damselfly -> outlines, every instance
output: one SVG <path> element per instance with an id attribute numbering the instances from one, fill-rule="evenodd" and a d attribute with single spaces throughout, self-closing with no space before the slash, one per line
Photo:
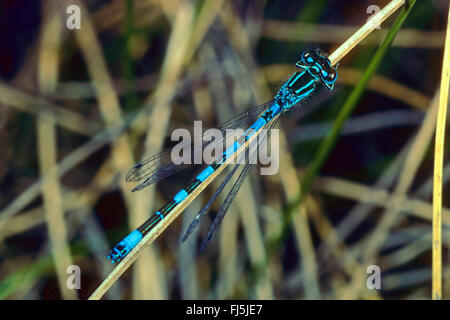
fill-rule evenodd
<path id="1" fill-rule="evenodd" d="M 298 70 L 283 84 L 274 98 L 267 103 L 253 108 L 233 119 L 226 122 L 219 127 L 224 133 L 226 129 L 241 127 L 248 119 L 256 119 L 244 133 L 211 164 L 205 168 L 184 188 L 177 193 L 172 200 L 157 211 L 139 227 L 128 235 L 109 252 L 108 258 L 113 263 L 117 262 L 124 258 L 142 239 L 147 234 L 178 206 L 195 190 L 204 184 L 208 177 L 215 171 L 242 150 L 249 139 L 267 131 L 262 129 L 271 129 L 282 113 L 306 101 L 321 83 L 331 91 L 337 78 L 337 67 L 332 67 L 327 55 L 318 49 L 302 52 L 301 58 L 296 64 Z M 139 190 L 176 172 L 181 167 L 169 162 L 170 152 L 162 152 L 139 163 L 132 168 L 127 175 L 126 180 L 130 182 L 144 181 L 132 190 Z M 243 164 L 243 169 L 235 182 L 211 225 L 207 235 L 201 245 L 202 250 L 211 239 L 234 199 L 249 171 L 250 163 Z M 212 197 L 194 219 L 183 237 L 183 242 L 189 236 L 240 166 L 236 165 L 223 181 Z M 204 143 L 200 148 L 205 148 L 209 143 Z M 213 141 L 218 144 L 221 141 Z"/>

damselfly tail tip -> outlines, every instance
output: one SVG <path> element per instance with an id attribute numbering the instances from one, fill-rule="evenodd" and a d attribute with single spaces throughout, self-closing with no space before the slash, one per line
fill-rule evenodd
<path id="1" fill-rule="evenodd" d="M 111 264 L 116 264 L 114 263 L 119 262 L 120 258 L 112 249 L 107 256 L 107 259 L 111 260 Z"/>

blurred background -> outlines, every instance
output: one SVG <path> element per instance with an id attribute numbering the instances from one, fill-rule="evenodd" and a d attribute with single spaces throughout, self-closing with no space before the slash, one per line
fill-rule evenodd
<path id="1" fill-rule="evenodd" d="M 187 169 L 137 193 L 130 193 L 134 185 L 123 181 L 128 170 L 142 158 L 166 149 L 173 128 L 191 128 L 194 120 L 204 120 L 204 126 L 213 127 L 250 107 L 269 101 L 281 84 L 294 70 L 302 50 L 318 47 L 331 53 L 388 0 L 280 0 L 276 1 L 220 0 L 149 0 L 71 1 L 1 0 L 0 7 L 0 299 L 87 299 L 113 269 L 105 255 L 113 246 L 182 188 L 196 173 Z M 220 197 L 196 232 L 184 244 L 179 241 L 188 224 L 221 182 L 215 180 L 141 255 L 105 295 L 105 299 L 427 299 L 431 298 L 431 212 L 434 134 L 448 4 L 446 0 L 417 1 L 343 129 L 338 140 L 302 202 L 293 208 L 291 225 L 282 237 L 283 218 L 300 191 L 302 178 L 333 122 L 367 67 L 398 13 L 394 14 L 341 61 L 336 87 L 332 93 L 322 88 L 309 102 L 280 119 L 280 169 L 278 175 L 262 176 L 254 169 L 241 189 L 215 237 L 202 254 L 197 249 L 224 197 Z M 448 254 L 450 213 L 444 185 L 443 235 L 444 299 L 450 295 L 450 271 Z M 81 267 L 81 290 L 71 290 L 66 287 L 68 265 Z M 367 268 L 374 264 L 381 269 L 381 290 L 367 289 Z M 75 11 L 65 11 L 73 3 L 80 8 L 80 29 L 73 29 Z M 444 184 L 450 180 L 450 165 L 445 165 Z M 268 244 L 279 241 L 276 250 Z"/>

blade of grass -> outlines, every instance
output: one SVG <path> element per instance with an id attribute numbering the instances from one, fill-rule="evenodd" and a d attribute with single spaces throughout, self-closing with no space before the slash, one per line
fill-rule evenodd
<path id="1" fill-rule="evenodd" d="M 185 209 L 225 168 L 229 165 L 226 163 L 219 167 L 198 187 L 191 193 L 160 222 L 156 227 L 152 229 L 118 265 L 89 298 L 91 300 L 99 300 L 103 295 L 111 286 L 128 268 L 138 257 L 140 252 L 154 241 Z M 235 157 L 239 157 L 244 150 L 250 145 L 257 135 L 256 133 L 248 140 L 238 150 Z"/>
<path id="2" fill-rule="evenodd" d="M 275 40 L 296 43 L 302 42 L 309 43 L 318 43 L 322 44 L 327 43 L 340 43 L 354 33 L 354 27 L 328 24 L 309 23 L 299 19 L 294 22 L 278 20 L 271 20 L 269 19 L 264 22 L 262 32 L 264 37 Z M 402 29 L 392 44 L 393 47 L 412 48 L 442 48 L 445 36 L 443 31 L 425 31 L 413 29 Z M 382 41 L 386 34 L 385 30 L 381 30 L 369 38 L 367 38 L 359 45 L 376 46 Z"/>
<path id="3" fill-rule="evenodd" d="M 404 103 L 420 110 L 426 110 L 430 104 L 431 99 L 421 92 L 382 75 L 374 74 L 368 84 L 367 90 L 371 90 L 377 93 Z M 273 64 L 264 67 L 263 70 L 264 75 L 270 83 L 278 83 L 284 80 L 285 75 L 294 71 L 294 67 L 289 64 Z M 363 74 L 363 71 L 359 69 L 351 67 L 339 67 L 339 75 L 337 81 L 338 84 L 353 86 L 359 82 Z"/>
<path id="4" fill-rule="evenodd" d="M 82 135 L 90 136 L 99 131 L 102 126 L 94 120 L 89 119 L 75 112 L 59 106 L 42 97 L 34 96 L 30 94 L 12 87 L 4 83 L 0 82 L 0 103 L 5 106 L 14 108 L 20 111 L 35 115 L 45 110 L 52 113 L 56 123 L 60 126 L 66 129 Z M 51 95 L 55 93 L 49 92 L 45 94 Z"/>
<path id="5" fill-rule="evenodd" d="M 320 146 L 304 178 L 302 188 L 302 194 L 306 193 L 309 189 L 312 181 L 319 171 L 325 162 L 328 156 L 331 152 L 339 136 L 341 130 L 345 122 L 356 107 L 366 88 L 372 76 L 376 71 L 381 62 L 385 56 L 395 36 L 401 27 L 414 4 L 416 0 L 412 0 L 409 7 L 403 8 L 394 24 L 390 29 L 388 34 L 370 62 L 362 76 L 361 79 L 352 92 L 343 106 L 334 123 L 333 127 L 325 139 Z M 301 195 L 298 196 L 297 202 L 301 199 Z"/>
<path id="6" fill-rule="evenodd" d="M 333 177 L 321 177 L 316 179 L 312 189 L 320 192 L 342 198 L 357 201 L 360 203 L 377 205 L 382 208 L 387 208 L 390 195 L 389 190 L 385 188 L 373 187 L 358 183 Z M 415 217 L 430 221 L 432 216 L 432 205 L 426 201 L 411 197 L 406 197 L 402 202 L 400 211 Z M 450 228 L 450 210 L 447 208 L 443 208 L 444 224 Z"/>
<path id="7" fill-rule="evenodd" d="M 53 178 L 46 181 L 43 185 L 43 204 L 46 222 L 48 228 L 49 240 L 52 254 L 54 261 L 60 291 L 63 299 L 78 299 L 76 291 L 69 289 L 66 284 L 67 268 L 72 262 L 68 241 L 66 223 L 64 217 L 63 203 L 60 186 L 58 178 Z M 61 16 L 52 0 L 43 4 L 44 19 L 40 49 L 38 68 L 38 74 L 39 90 L 43 93 L 51 92 L 55 90 L 57 86 L 59 69 L 58 67 L 59 59 L 59 53 L 63 30 L 62 25 Z M 58 150 L 56 124 L 54 117 L 50 112 L 44 110 L 37 118 L 37 144 L 40 173 L 43 175 L 50 171 L 57 161 Z"/>
<path id="8" fill-rule="evenodd" d="M 25 266 L 1 280 L 0 285 L 0 300 L 4 300 L 20 290 L 31 285 L 46 275 L 50 276 L 54 274 L 54 266 L 52 254 L 47 253 L 44 252 L 35 257 L 33 263 Z M 70 250 L 73 254 L 73 260 L 76 261 L 83 256 L 85 256 L 86 248 L 80 243 L 75 242 L 75 243 L 71 245 Z"/>
<path id="9" fill-rule="evenodd" d="M 166 14 L 172 19 L 173 24 L 162 68 L 160 80 L 154 93 L 150 95 L 147 99 L 155 97 L 154 104 L 150 114 L 147 119 L 149 127 L 145 140 L 145 153 L 147 154 L 159 151 L 163 146 L 163 142 L 169 123 L 170 116 L 172 113 L 172 106 L 169 101 L 175 94 L 175 86 L 181 75 L 185 65 L 187 65 L 200 41 L 209 27 L 215 16 L 222 0 L 206 2 L 200 9 L 199 15 L 195 17 L 194 7 L 189 3 L 173 1 L 169 2 L 165 1 L 160 4 L 166 7 Z M 155 206 L 154 196 L 155 192 L 155 184 L 136 194 L 141 210 L 145 215 L 141 217 L 140 221 L 144 221 L 147 217 L 147 212 L 153 209 Z M 145 273 L 146 268 L 146 263 L 140 259 L 137 263 L 136 267 L 140 269 L 142 273 Z M 174 5 L 176 7 L 169 8 Z M 209 12 L 211 15 L 205 14 Z M 219 6 L 215 7 L 217 3 Z"/>
<path id="10" fill-rule="evenodd" d="M 350 51 L 363 40 L 376 28 L 398 9 L 406 3 L 406 5 L 399 17 L 406 12 L 404 19 L 416 0 L 409 1 L 401 0 L 393 0 L 387 5 L 357 31 L 328 57 L 333 66 L 337 63 Z M 397 30 L 395 30 L 396 24 L 390 29 L 383 42 L 380 48 L 380 50 L 387 41 L 386 48 L 389 47 L 403 22 L 398 20 L 399 24 Z M 392 32 L 394 28 L 395 32 Z"/>
<path id="11" fill-rule="evenodd" d="M 261 230 L 257 222 L 258 208 L 258 202 L 252 189 L 249 178 L 243 184 L 230 209 L 238 211 L 243 228 L 248 252 L 252 265 L 257 265 L 266 259 L 265 254 L 264 242 Z M 241 106 L 245 104 L 239 95 L 235 95 L 233 104 L 230 97 L 226 93 L 225 79 L 220 74 L 216 75 L 208 74 L 211 91 L 217 102 L 215 105 L 217 111 L 219 121 L 224 122 L 233 112 L 231 106 L 234 105 Z M 236 227 L 226 228 L 235 233 L 226 233 L 227 240 L 220 242 L 221 246 L 221 257 L 220 261 L 224 262 L 229 259 L 234 259 L 233 255 L 237 253 L 236 247 L 237 241 L 230 241 L 231 238 L 237 239 L 237 233 L 238 229 L 236 224 Z M 264 282 L 257 285 L 254 290 L 256 299 L 273 299 L 273 288 L 271 282 Z M 220 67 L 221 63 L 211 46 L 207 46 L 203 53 L 205 60 L 210 61 Z M 223 22 L 227 28 L 231 43 L 236 41 L 232 39 L 234 34 L 230 29 L 230 21 L 227 20 Z M 229 5 L 225 5 L 219 17 L 223 20 L 223 15 L 231 10 Z M 237 61 L 231 64 L 234 68 L 240 69 L 245 67 Z M 236 219 L 227 219 L 222 223 L 237 223 Z M 234 72 L 230 70 L 230 74 L 244 73 L 244 70 Z M 233 20 L 235 25 L 239 23 L 236 17 Z M 232 59 L 237 58 L 233 55 Z M 241 35 L 245 33 L 241 31 Z M 221 266 L 225 265 L 221 262 Z"/>
<path id="12" fill-rule="evenodd" d="M 216 299 L 225 299 L 234 293 L 234 286 L 238 281 L 238 263 L 237 265 L 239 251 L 238 240 L 239 215 L 233 213 L 237 211 L 236 198 L 230 208 L 230 212 L 221 224 L 218 242 L 219 254 L 217 265 L 218 273 L 217 279 L 215 282 L 216 290 L 210 290 L 215 292 Z M 233 104 L 232 97 L 229 95 L 225 85 L 224 73 L 207 73 L 206 77 L 208 84 L 207 91 L 210 95 L 209 107 L 214 110 L 218 120 L 222 121 L 229 118 L 233 114 L 231 108 Z M 216 64 L 219 70 L 224 67 L 218 58 L 213 46 L 209 43 L 205 43 L 199 51 L 199 63 L 203 65 L 212 64 Z M 225 199 L 226 193 L 219 196 L 217 203 L 222 203 Z M 220 181 L 214 181 L 213 186 L 214 190 L 219 186 Z M 232 67 L 239 68 L 238 64 L 234 62 Z M 248 234 L 244 226 L 244 229 L 246 238 Z M 240 105 L 236 101 L 235 105 Z M 239 193 L 244 191 L 240 189 Z"/>
<path id="13" fill-rule="evenodd" d="M 433 202 L 433 219 L 432 228 L 433 230 L 432 239 L 432 300 L 442 300 L 442 209 L 442 185 L 443 169 L 446 116 L 448 101 L 448 94 L 450 78 L 450 7 L 447 23 L 447 27 L 442 74 L 437 121 L 435 142 L 434 173 Z"/>
<path id="14" fill-rule="evenodd" d="M 172 222 L 175 217 L 181 213 L 185 208 L 198 194 L 204 188 L 198 188 L 198 192 L 195 192 L 181 203 L 160 225 L 151 232 L 145 236 L 143 240 L 129 253 L 125 259 L 121 261 L 114 271 L 100 286 L 89 299 L 99 299 L 103 294 L 131 264 L 134 261 L 141 250 L 152 241 Z M 351 42 L 346 42 L 347 51 L 343 51 L 339 54 L 342 56 L 349 50 L 359 42 L 357 38 L 354 37 Z M 383 10 L 379 12 L 383 14 L 378 21 L 382 21 L 393 12 L 392 8 L 396 6 L 392 5 L 391 6 L 390 10 Z M 214 177 L 215 178 L 222 170 L 218 169 L 210 178 L 206 180 L 204 186 L 208 185 Z M 393 0 L 391 3 L 397 4 L 400 7 L 399 3 L 403 4 L 404 1 Z M 338 54 L 334 55 L 333 63 L 340 59 Z M 359 36 L 363 37 L 369 33 L 359 32 Z M 367 29 L 374 28 L 366 24 L 365 27 Z M 147 146 L 151 145 L 153 144 L 147 142 Z M 371 21 L 376 20 L 375 16 Z M 157 113 L 153 112 L 153 116 Z M 159 87 L 164 89 L 164 86 Z"/>
<path id="15" fill-rule="evenodd" d="M 366 240 L 361 242 L 360 255 L 362 259 L 361 267 L 355 272 L 355 275 L 345 291 L 345 298 L 357 298 L 365 286 L 361 282 L 364 276 L 364 267 L 374 263 L 391 228 L 398 223 L 402 216 L 398 214 L 402 208 L 402 204 L 414 180 L 431 142 L 432 136 L 434 131 L 437 115 L 437 94 L 435 97 L 418 132 L 415 136 L 400 172 L 398 181 L 387 202 L 387 206 L 373 231 L 368 235 Z"/>
<path id="16" fill-rule="evenodd" d="M 87 142 L 83 144 L 67 155 L 58 164 L 54 166 L 50 172 L 31 185 L 15 199 L 4 209 L 0 213 L 0 230 L 9 218 L 21 210 L 39 195 L 41 191 L 42 185 L 47 179 L 51 179 L 55 176 L 61 177 L 92 154 L 101 148 L 122 136 L 128 128 L 132 131 L 141 130 L 145 130 L 146 116 L 148 112 L 148 108 L 143 108 L 131 113 L 110 125 L 110 126 L 97 133 Z M 154 101 L 149 98 L 144 104 L 146 107 Z M 179 93 L 178 87 L 173 89 Z M 74 121 L 75 124 L 81 121 Z M 170 103 L 171 99 L 166 102 Z"/>
<path id="17" fill-rule="evenodd" d="M 233 65 L 242 66 L 245 75 L 239 76 L 248 82 L 251 90 L 257 101 L 267 101 L 271 95 L 269 86 L 262 71 L 259 67 L 251 53 L 251 42 L 246 32 L 242 32 L 245 28 L 239 18 L 234 7 L 228 3 L 224 5 L 224 9 L 220 16 L 228 32 L 230 40 L 236 52 L 235 56 L 237 60 Z M 320 292 L 316 274 L 315 257 L 306 212 L 299 210 L 299 214 L 304 218 L 294 221 L 294 230 L 296 237 L 297 248 L 302 258 L 302 264 L 304 268 L 303 273 L 306 285 L 305 292 L 307 298 L 316 299 L 320 298 Z M 280 182 L 289 201 L 294 199 L 299 185 L 298 177 L 295 172 L 295 168 L 292 160 L 284 134 L 280 132 L 279 142 L 280 166 L 279 174 L 281 178 Z M 267 260 L 266 252 L 260 254 L 257 260 L 253 259 L 252 267 L 257 269 L 260 264 Z M 258 250 L 253 249 L 249 246 L 249 252 L 251 256 Z M 256 235 L 256 231 L 249 228 L 244 228 L 245 230 L 250 229 L 248 233 Z M 250 197 L 242 192 L 242 198 Z M 254 283 L 255 286 L 261 288 L 261 284 Z M 317 2 L 312 6 L 310 2 L 311 7 L 317 8 Z M 245 212 L 244 217 L 249 217 L 248 212 Z M 262 279 L 266 280 L 269 277 L 263 276 Z M 264 248 L 264 244 L 258 246 Z M 321 6 L 325 5 L 323 0 Z M 284 73 L 284 76 L 291 71 Z M 317 11 L 322 11 L 319 7 Z M 254 225 L 255 221 L 250 223 Z M 242 60 L 238 58 L 242 56 Z"/>
<path id="18" fill-rule="evenodd" d="M 301 202 L 310 189 L 314 179 L 324 164 L 336 143 L 344 123 L 356 107 L 366 88 L 372 76 L 376 71 L 381 62 L 385 56 L 391 44 L 414 5 L 415 0 L 411 0 L 408 6 L 403 7 L 396 20 L 390 29 L 386 37 L 376 52 L 360 80 L 346 101 L 336 119 L 331 130 L 319 147 L 310 166 L 308 168 L 304 177 L 300 192 L 295 199 L 286 210 L 284 222 L 280 237 L 272 244 L 273 251 L 277 250 L 285 237 L 294 211 Z M 353 42 L 347 41 L 343 44 L 344 49 L 339 49 L 332 54 L 335 64 L 342 56 L 342 54 L 350 51 L 345 48 L 352 48 L 361 40 L 353 37 Z M 367 32 L 363 26 L 357 33 L 367 36 Z M 399 1 L 391 1 L 397 3 Z M 386 12 L 392 13 L 390 10 Z M 371 21 L 376 19 L 374 17 Z"/>
<path id="19" fill-rule="evenodd" d="M 220 7 L 223 0 L 208 1 L 203 4 L 197 17 L 194 16 L 194 9 L 192 5 L 188 3 L 175 1 L 169 2 L 165 1 L 161 3 L 166 9 L 167 14 L 175 13 L 172 17 L 173 25 L 162 68 L 160 80 L 155 90 L 147 99 L 147 101 L 154 98 L 154 105 L 147 119 L 149 127 L 145 140 L 145 154 L 152 153 L 161 150 L 172 110 L 170 101 L 175 95 L 175 85 L 181 75 L 185 65 L 189 63 L 198 45 L 213 21 Z M 154 185 L 134 195 L 138 201 L 138 205 L 142 214 L 138 220 L 143 221 L 147 218 L 147 214 L 155 205 L 154 199 L 155 187 Z M 149 265 L 141 259 L 136 266 L 140 271 L 143 276 Z M 168 8 L 174 4 L 175 8 Z M 132 225 L 138 225 L 138 223 L 132 223 Z M 144 291 L 150 291 L 150 288 Z"/>
<path id="20" fill-rule="evenodd" d="M 88 73 L 96 85 L 98 105 L 100 113 L 106 124 L 110 126 L 122 120 L 123 116 L 119 99 L 113 87 L 110 75 L 97 34 L 94 28 L 86 7 L 80 3 L 83 13 L 82 18 L 83 30 L 74 34 L 87 66 Z M 133 274 L 134 284 L 134 297 L 138 299 L 143 298 L 157 298 L 161 299 L 165 297 L 165 293 L 163 281 L 165 277 L 163 272 L 158 272 L 159 268 L 157 267 L 159 260 L 155 252 L 146 252 L 145 259 L 148 271 L 152 272 L 154 276 L 153 286 L 156 290 L 143 289 L 150 281 L 146 277 L 141 267 Z M 133 156 L 129 135 L 125 134 L 113 142 L 114 147 L 111 154 L 112 161 L 115 167 L 118 172 L 125 172 L 135 163 Z M 124 197 L 129 214 L 129 219 L 130 225 L 137 225 L 146 215 L 147 211 L 141 205 L 141 201 L 142 195 L 129 193 L 129 187 L 122 179 L 119 184 L 120 190 Z"/>

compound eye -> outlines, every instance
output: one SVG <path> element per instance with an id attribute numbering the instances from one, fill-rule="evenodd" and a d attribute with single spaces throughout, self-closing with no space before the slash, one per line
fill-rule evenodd
<path id="1" fill-rule="evenodd" d="M 334 82 L 336 79 L 336 74 L 335 70 L 332 69 L 328 75 L 326 76 L 326 80 L 329 82 Z"/>
<path id="2" fill-rule="evenodd" d="M 310 52 L 307 51 L 303 53 L 303 58 L 304 62 L 309 63 L 307 64 L 311 64 L 315 61 L 314 60 Z"/>

